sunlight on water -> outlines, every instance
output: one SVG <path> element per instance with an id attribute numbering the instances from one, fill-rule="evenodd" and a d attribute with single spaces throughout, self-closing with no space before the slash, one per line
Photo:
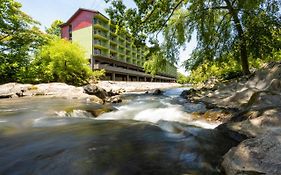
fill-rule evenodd
<path id="1" fill-rule="evenodd" d="M 206 111 L 205 105 L 198 103 L 200 104 L 186 103 L 185 99 L 179 97 L 180 93 L 185 89 L 177 89 L 169 90 L 164 93 L 164 96 L 159 97 L 157 96 L 145 95 L 147 96 L 141 95 L 137 96 L 134 98 L 127 104 L 117 107 L 118 111 L 111 112 L 103 114 L 96 119 L 101 120 L 119 120 L 126 119 L 156 123 L 160 121 L 170 121 L 183 123 L 209 129 L 212 129 L 218 126 L 221 123 L 212 123 L 202 120 L 192 121 L 192 117 L 191 112 L 202 112 Z"/>
<path id="2" fill-rule="evenodd" d="M 74 110 L 70 112 L 63 111 L 55 112 L 56 115 L 60 117 L 66 117 L 81 118 L 93 118 L 92 114 L 89 113 L 89 112 L 82 110 Z"/>

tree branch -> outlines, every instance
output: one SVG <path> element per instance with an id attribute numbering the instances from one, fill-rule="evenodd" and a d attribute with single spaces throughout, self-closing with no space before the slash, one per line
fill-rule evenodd
<path id="1" fill-rule="evenodd" d="M 156 39 L 158 35 L 163 29 L 166 25 L 170 18 L 171 18 L 175 11 L 180 5 L 184 0 L 180 0 L 172 10 L 172 12 L 171 13 L 165 21 L 163 25 L 161 27 L 159 31 L 157 32 L 156 37 Z"/>
<path id="2" fill-rule="evenodd" d="M 0 38 L 0 42 L 1 41 L 10 36 L 11 35 L 4 35 L 6 36 L 1 36 Z"/>
<path id="3" fill-rule="evenodd" d="M 212 9 L 210 10 L 223 9 L 228 9 L 228 7 L 226 6 L 216 6 L 212 7 L 204 8 L 204 10 L 209 10 Z"/>
<path id="4" fill-rule="evenodd" d="M 153 9 L 145 18 L 141 23 L 142 24 L 146 22 L 150 17 L 151 15 L 152 17 L 152 15 L 157 8 L 155 6 Z M 155 2 L 155 1 L 154 0 L 154 2 Z M 161 1 L 160 0 L 160 2 L 161 2 Z"/>

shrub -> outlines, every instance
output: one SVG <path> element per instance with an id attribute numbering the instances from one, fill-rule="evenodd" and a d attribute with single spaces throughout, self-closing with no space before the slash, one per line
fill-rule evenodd
<path id="1" fill-rule="evenodd" d="M 62 82 L 74 85 L 81 85 L 86 84 L 88 80 L 92 75 L 92 71 L 89 66 L 84 52 L 77 44 L 61 39 L 55 38 L 47 44 L 41 47 L 35 57 L 31 65 L 30 71 L 34 75 L 32 75 L 34 82 Z"/>

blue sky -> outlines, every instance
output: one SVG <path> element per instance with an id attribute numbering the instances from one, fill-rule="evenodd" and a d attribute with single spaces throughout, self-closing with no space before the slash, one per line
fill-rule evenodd
<path id="1" fill-rule="evenodd" d="M 22 10 L 29 15 L 34 19 L 40 22 L 42 26 L 40 27 L 43 29 L 50 26 L 53 21 L 57 19 L 64 21 L 67 21 L 75 12 L 79 8 L 84 8 L 93 9 L 99 11 L 107 16 L 105 10 L 109 5 L 104 2 L 104 0 L 16 0 L 22 4 Z M 196 41 L 195 36 L 187 46 L 186 49 L 181 51 L 180 57 L 180 61 L 179 65 L 188 58 L 193 48 L 196 47 Z M 129 7 L 134 7 L 134 4 L 132 0 L 124 0 L 125 5 Z M 183 68 L 179 67 L 179 71 L 186 74 Z"/>

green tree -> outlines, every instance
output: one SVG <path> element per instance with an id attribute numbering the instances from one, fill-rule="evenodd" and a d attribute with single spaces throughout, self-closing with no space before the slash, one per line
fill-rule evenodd
<path id="1" fill-rule="evenodd" d="M 40 45 L 45 41 L 44 36 L 37 27 L 39 24 L 26 14 L 20 10 L 21 4 L 12 0 L 1 0 L 0 9 L 0 78 L 1 76 L 0 83 L 12 81 L 18 81 L 26 72 L 26 70 L 30 62 L 30 54 Z"/>
<path id="2" fill-rule="evenodd" d="M 34 61 L 32 63 L 31 69 L 30 71 L 33 76 L 33 79 L 39 82 L 63 82 L 74 85 L 84 85 L 91 76 L 92 72 L 89 66 L 84 52 L 77 44 L 61 39 L 55 38 L 47 44 L 43 46 L 39 50 L 35 57 Z"/>
<path id="3" fill-rule="evenodd" d="M 184 84 L 189 83 L 189 78 L 183 74 L 179 72 L 177 74 L 177 83 Z"/>
<path id="4" fill-rule="evenodd" d="M 147 1 L 137 0 L 133 0 L 138 8 L 132 8 L 126 9 L 120 0 L 105 0 L 113 5 L 107 11 L 108 13 L 118 25 L 122 25 L 128 27 L 133 36 L 140 36 L 137 40 L 142 40 L 145 35 L 155 37 L 162 31 L 164 35 L 165 41 L 163 45 L 166 57 L 175 62 L 177 61 L 179 48 L 189 42 L 193 33 L 196 32 L 198 44 L 190 59 L 186 61 L 187 67 L 191 69 L 195 68 L 206 60 L 213 60 L 222 59 L 227 53 L 236 54 L 239 59 L 244 74 L 249 74 L 249 63 L 248 59 L 254 52 L 259 58 L 263 53 L 255 51 L 256 47 L 260 38 L 266 37 L 268 39 L 262 39 L 267 43 L 258 48 L 262 49 L 264 45 L 271 45 L 267 48 L 270 52 L 275 49 L 280 49 L 280 42 L 274 44 L 270 39 L 280 26 L 280 0 L 151 0 Z M 259 35 L 257 40 L 251 39 L 257 26 L 259 29 Z M 280 37 L 280 31 L 279 33 L 277 37 Z M 254 18 L 255 22 L 252 21 Z"/>
<path id="5" fill-rule="evenodd" d="M 51 35 L 54 35 L 60 37 L 61 35 L 61 30 L 60 25 L 64 24 L 63 23 L 63 21 L 59 20 L 55 20 L 51 25 L 51 27 L 46 29 L 46 32 Z"/>

